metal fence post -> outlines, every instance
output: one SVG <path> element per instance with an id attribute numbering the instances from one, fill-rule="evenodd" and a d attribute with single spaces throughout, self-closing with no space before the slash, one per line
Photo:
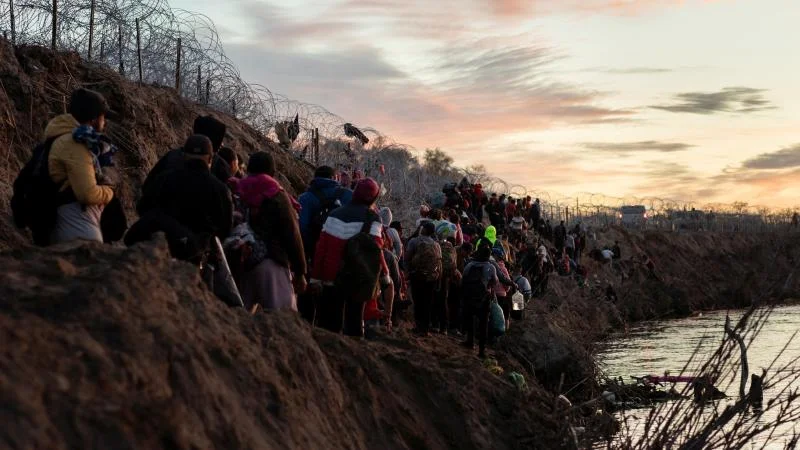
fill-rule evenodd
<path id="1" fill-rule="evenodd" d="M 90 9 L 89 34 L 87 57 L 88 60 L 91 60 L 92 56 L 93 43 L 94 33 L 94 26 L 95 10 L 96 2 L 95 0 L 91 0 Z"/>
<path id="2" fill-rule="evenodd" d="M 13 0 L 9 0 L 10 17 L 11 39 L 12 45 L 16 45 L 16 35 L 15 22 L 14 5 Z"/>
<path id="3" fill-rule="evenodd" d="M 52 31 L 51 46 L 51 50 L 56 51 L 57 29 L 57 0 L 53 0 L 52 5 Z"/>
<path id="4" fill-rule="evenodd" d="M 123 44 L 122 34 L 123 32 L 122 24 L 121 21 L 118 25 L 118 49 L 119 71 L 120 75 L 125 76 L 125 71 L 124 67 L 122 46 Z"/>
<path id="5" fill-rule="evenodd" d="M 181 38 L 178 38 L 177 43 L 177 51 L 176 66 L 175 83 L 175 87 L 176 91 L 180 94 L 181 75 L 181 63 L 182 43 Z"/>
<path id="6" fill-rule="evenodd" d="M 136 17 L 135 21 L 136 27 L 136 39 L 137 51 L 138 69 L 139 83 L 142 84 L 143 82 L 142 57 L 141 50 L 140 27 L 140 19 Z"/>

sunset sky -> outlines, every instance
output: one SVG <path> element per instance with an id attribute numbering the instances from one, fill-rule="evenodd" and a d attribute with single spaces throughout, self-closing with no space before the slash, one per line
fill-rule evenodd
<path id="1" fill-rule="evenodd" d="M 297 100 L 319 104 L 359 126 L 369 126 L 417 148 L 441 147 L 460 165 L 484 163 L 494 175 L 529 188 L 573 195 L 583 192 L 658 197 L 702 203 L 742 201 L 769 206 L 799 205 L 800 187 L 800 2 L 793 0 L 559 0 L 500 1 L 496 0 L 304 0 L 275 2 L 267 0 L 171 0 L 173 6 L 203 13 L 216 21 L 226 51 L 248 81 L 261 84 Z"/>

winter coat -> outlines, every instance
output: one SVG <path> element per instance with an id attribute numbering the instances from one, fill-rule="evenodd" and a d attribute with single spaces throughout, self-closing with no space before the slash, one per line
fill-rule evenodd
<path id="1" fill-rule="evenodd" d="M 196 234 L 214 235 L 223 240 L 230 235 L 233 221 L 233 205 L 230 191 L 227 186 L 212 176 L 206 163 L 199 159 L 184 161 L 183 168 L 162 173 L 146 185 L 137 208 L 141 216 L 153 210 L 160 210 L 177 220 L 181 224 Z"/>
<path id="2" fill-rule="evenodd" d="M 178 148 L 169 151 L 163 156 L 159 160 L 153 168 L 151 169 L 142 186 L 142 192 L 148 190 L 150 185 L 157 178 L 164 173 L 182 168 L 183 168 L 184 156 L 182 148 Z M 137 210 L 140 216 L 144 213 Z"/>
<path id="3" fill-rule="evenodd" d="M 310 235 L 312 218 L 319 214 L 321 206 L 320 200 L 314 193 L 314 191 L 320 191 L 325 198 L 333 198 L 336 194 L 337 189 L 339 189 L 338 199 L 341 207 L 349 204 L 352 198 L 352 190 L 342 187 L 336 180 L 325 178 L 314 178 L 310 184 L 308 190 L 299 196 L 298 200 L 302 208 L 300 212 L 299 225 L 304 244 L 308 247 L 314 241 Z"/>
<path id="4" fill-rule="evenodd" d="M 361 232 L 365 219 L 371 222 L 369 233 L 375 240 L 379 247 L 383 249 L 382 232 L 382 224 L 377 214 L 364 205 L 351 203 L 333 210 L 328 216 L 317 244 L 311 274 L 311 281 L 318 281 L 328 285 L 332 285 L 339 271 L 346 244 L 350 238 Z M 389 283 L 388 269 L 381 253 L 381 265 L 379 269 L 385 283 Z"/>
<path id="5" fill-rule="evenodd" d="M 243 204 L 247 206 L 250 212 L 250 226 L 258 237 L 266 244 L 268 258 L 272 260 L 281 266 L 289 268 L 296 277 L 306 275 L 306 261 L 303 244 L 298 225 L 297 212 L 292 200 L 275 179 L 265 174 L 249 176 L 238 183 L 237 192 Z"/>
<path id="6" fill-rule="evenodd" d="M 53 243 L 67 242 L 78 239 L 103 242 L 100 221 L 103 209 L 114 198 L 114 192 L 110 186 L 99 185 L 94 162 L 94 157 L 86 145 L 76 142 L 72 136 L 72 131 L 80 125 L 69 113 L 55 117 L 49 122 L 45 130 L 45 139 L 53 139 L 48 161 L 50 178 L 57 184 L 61 185 L 60 192 L 71 190 L 74 200 L 58 206 L 56 223 L 52 238 Z"/>

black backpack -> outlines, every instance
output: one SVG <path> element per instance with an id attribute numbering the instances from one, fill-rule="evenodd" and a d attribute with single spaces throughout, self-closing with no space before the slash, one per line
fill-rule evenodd
<path id="1" fill-rule="evenodd" d="M 60 185 L 53 181 L 49 173 L 49 154 L 55 138 L 51 138 L 36 146 L 30 159 L 21 170 L 14 182 L 11 203 L 12 213 L 15 225 L 21 229 L 29 228 L 32 232 L 34 244 L 40 246 L 46 246 L 50 244 L 50 236 L 55 225 L 57 217 L 57 208 L 61 202 L 59 193 Z"/>
<path id="2" fill-rule="evenodd" d="M 378 284 L 381 268 L 380 259 L 382 255 L 382 251 L 370 233 L 372 223 L 379 220 L 374 214 L 367 213 L 361 231 L 347 240 L 342 256 L 341 264 L 334 283 L 339 292 L 343 297 L 362 302 L 368 301 L 375 296 L 379 288 Z"/>
<path id="3" fill-rule="evenodd" d="M 318 212 L 311 217 L 309 225 L 310 237 L 306 250 L 306 254 L 308 258 L 313 258 L 317 242 L 321 234 L 324 225 L 331 211 L 337 208 L 336 202 L 340 197 L 343 191 L 343 188 L 336 188 L 332 197 L 326 198 L 321 190 L 316 189 L 309 191 L 318 199 L 320 206 Z"/>
<path id="4" fill-rule="evenodd" d="M 489 290 L 483 276 L 483 265 L 473 265 L 464 275 L 462 278 L 462 293 L 464 301 L 472 305 L 478 305 L 489 299 Z"/>

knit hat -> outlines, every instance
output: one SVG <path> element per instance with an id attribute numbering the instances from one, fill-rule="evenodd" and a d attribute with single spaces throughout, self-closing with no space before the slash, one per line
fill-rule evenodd
<path id="1" fill-rule="evenodd" d="M 95 91 L 83 88 L 80 88 L 72 92 L 69 107 L 69 112 L 78 122 L 83 123 L 97 118 L 103 115 L 112 120 L 118 116 L 109 106 L 103 95 Z"/>
<path id="2" fill-rule="evenodd" d="M 388 207 L 382 207 L 379 212 L 379 215 L 381 219 L 381 221 L 384 227 L 389 227 L 391 224 L 393 220 L 393 215 L 391 209 Z"/>
<path id="3" fill-rule="evenodd" d="M 226 133 L 226 125 L 220 121 L 211 116 L 198 116 L 195 120 L 193 126 L 193 133 L 203 135 L 209 138 L 212 144 L 215 153 L 221 146 Z"/>
<path id="4" fill-rule="evenodd" d="M 357 182 L 353 193 L 352 202 L 357 204 L 370 205 L 376 201 L 380 192 L 380 187 L 374 179 L 370 178 L 364 178 Z"/>

